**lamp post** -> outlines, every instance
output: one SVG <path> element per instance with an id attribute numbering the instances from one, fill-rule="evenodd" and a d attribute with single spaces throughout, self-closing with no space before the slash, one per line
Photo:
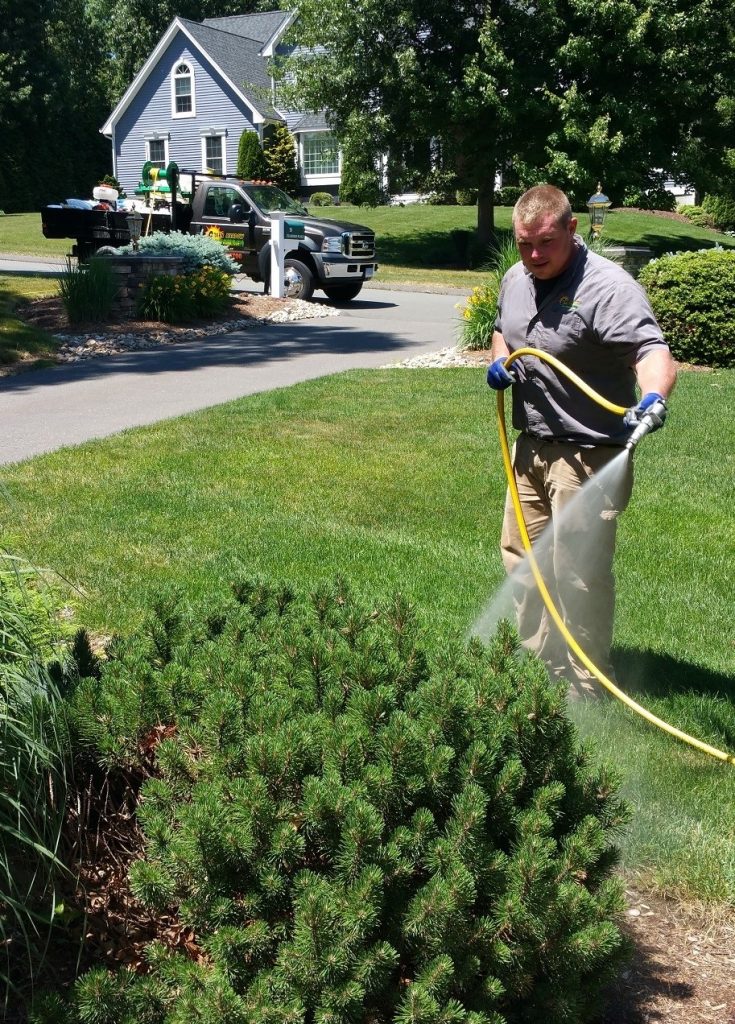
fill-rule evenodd
<path id="1" fill-rule="evenodd" d="M 141 236 L 143 217 L 138 211 L 134 211 L 126 216 L 126 221 L 130 235 L 130 238 L 134 251 L 138 251 L 138 243 Z"/>
<path id="2" fill-rule="evenodd" d="M 598 182 L 597 188 L 597 192 L 590 197 L 587 202 L 587 207 L 589 212 L 591 232 L 595 237 L 599 237 L 601 233 L 606 212 L 612 204 L 608 197 L 601 191 L 601 183 Z"/>

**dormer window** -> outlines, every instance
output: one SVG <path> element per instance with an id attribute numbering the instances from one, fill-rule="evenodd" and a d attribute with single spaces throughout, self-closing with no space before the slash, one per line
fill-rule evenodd
<path id="1" fill-rule="evenodd" d="M 194 90 L 194 76 L 191 66 L 185 62 L 180 62 L 174 67 L 172 75 L 172 117 L 190 117 L 195 115 Z"/>

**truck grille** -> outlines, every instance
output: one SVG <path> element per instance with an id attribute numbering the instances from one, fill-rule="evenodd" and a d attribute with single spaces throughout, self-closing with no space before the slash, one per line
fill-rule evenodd
<path id="1" fill-rule="evenodd" d="M 369 258 L 374 256 L 375 252 L 375 237 L 373 233 L 364 232 L 360 233 L 351 233 L 349 237 L 348 250 L 347 255 L 354 257 L 364 257 Z"/>

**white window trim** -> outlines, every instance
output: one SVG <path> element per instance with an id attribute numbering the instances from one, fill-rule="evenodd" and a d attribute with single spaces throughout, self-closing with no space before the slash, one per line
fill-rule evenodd
<path id="1" fill-rule="evenodd" d="M 214 130 L 206 131 L 201 133 L 201 163 L 202 171 L 207 171 L 206 138 L 220 138 L 222 145 L 222 175 L 227 174 L 227 148 L 226 139 L 228 134 L 226 129 Z"/>
<path id="2" fill-rule="evenodd" d="M 165 156 L 164 161 L 164 167 L 167 167 L 169 163 L 169 137 L 167 133 L 153 133 L 145 136 L 145 145 L 146 161 L 151 161 L 150 147 L 150 143 L 155 141 L 157 142 L 164 141 L 164 152 Z"/>
<path id="3" fill-rule="evenodd" d="M 319 185 L 337 185 L 341 184 L 342 168 L 342 149 L 338 146 L 338 171 L 323 174 L 305 173 L 304 169 L 305 159 L 305 148 L 304 143 L 306 135 L 323 134 L 334 134 L 327 129 L 312 129 L 298 133 L 298 156 L 301 184 L 306 186 Z"/>
<path id="4" fill-rule="evenodd" d="M 170 76 L 171 90 L 171 115 L 173 119 L 177 119 L 192 118 L 196 116 L 196 84 L 193 66 L 190 61 L 183 59 L 178 59 L 174 64 L 171 70 Z M 191 87 L 191 95 L 192 107 L 191 111 L 181 112 L 176 112 L 176 93 L 175 88 L 176 74 L 176 70 L 180 65 L 184 65 L 188 68 Z"/>

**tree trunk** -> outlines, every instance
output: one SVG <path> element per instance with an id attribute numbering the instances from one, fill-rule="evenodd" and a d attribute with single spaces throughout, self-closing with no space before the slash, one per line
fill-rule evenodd
<path id="1" fill-rule="evenodd" d="M 478 193 L 477 233 L 480 246 L 484 248 L 490 244 L 494 236 L 494 188 L 487 184 L 480 187 Z M 489 180 L 494 183 L 494 174 Z"/>

